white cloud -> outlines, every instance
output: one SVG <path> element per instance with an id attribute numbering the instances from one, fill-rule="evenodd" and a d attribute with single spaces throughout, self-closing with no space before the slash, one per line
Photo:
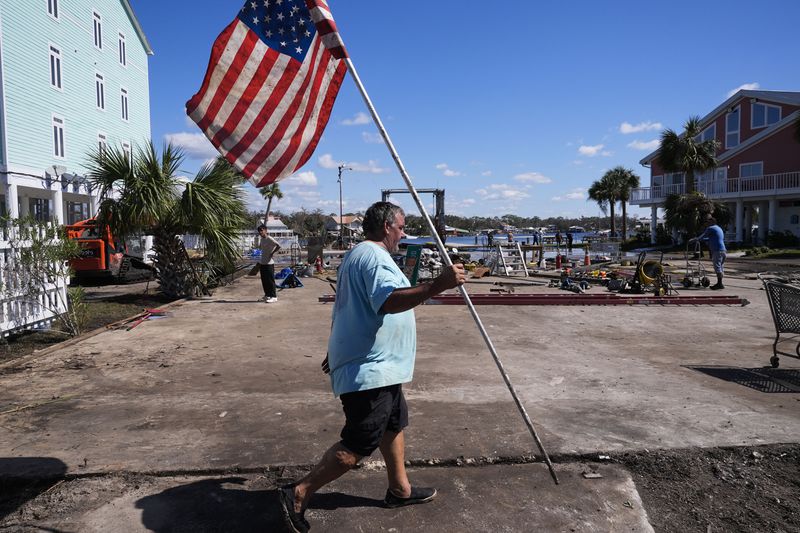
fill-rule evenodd
<path id="1" fill-rule="evenodd" d="M 481 176 L 487 177 L 492 176 L 492 171 L 490 170 L 488 170 L 481 173 Z"/>
<path id="2" fill-rule="evenodd" d="M 286 185 L 290 185 L 300 187 L 314 187 L 318 185 L 318 181 L 316 176 L 313 171 L 305 171 L 291 176 L 283 181 Z"/>
<path id="3" fill-rule="evenodd" d="M 553 197 L 552 201 L 581 200 L 584 200 L 586 197 L 586 189 L 582 188 L 574 188 L 569 192 L 565 194 L 558 196 Z"/>
<path id="4" fill-rule="evenodd" d="M 612 152 L 603 150 L 605 144 L 599 144 L 590 146 L 586 145 L 581 145 L 578 150 L 581 155 L 589 157 L 594 157 L 598 155 L 607 156 L 612 156 Z"/>
<path id="5" fill-rule="evenodd" d="M 741 90 L 756 90 L 760 88 L 760 83 L 756 82 L 749 83 L 743 84 L 731 90 L 727 93 L 727 97 L 729 98 Z"/>
<path id="6" fill-rule="evenodd" d="M 630 148 L 637 150 L 647 151 L 651 151 L 655 150 L 659 147 L 660 143 L 659 139 L 655 139 L 650 141 L 643 141 L 635 140 L 627 145 Z"/>
<path id="7" fill-rule="evenodd" d="M 521 190 L 512 188 L 506 184 L 491 184 L 487 188 L 479 189 L 475 191 L 481 198 L 483 200 L 520 200 L 524 198 L 528 198 L 529 194 Z"/>
<path id="8" fill-rule="evenodd" d="M 620 126 L 619 131 L 623 134 L 629 134 L 662 129 L 663 125 L 659 122 L 655 122 L 647 121 L 634 125 L 627 122 L 623 122 Z"/>
<path id="9" fill-rule="evenodd" d="M 344 164 L 351 170 L 355 172 L 361 172 L 375 174 L 382 174 L 390 172 L 390 169 L 380 167 L 376 161 L 370 159 L 367 163 L 353 162 L 336 162 L 331 154 L 324 154 L 318 158 L 318 165 L 326 169 L 336 169 L 340 164 Z"/>
<path id="10" fill-rule="evenodd" d="M 346 119 L 341 121 L 340 124 L 346 126 L 365 125 L 370 123 L 370 117 L 366 113 L 362 112 L 358 112 L 353 118 Z"/>
<path id="11" fill-rule="evenodd" d="M 179 132 L 164 135 L 165 141 L 183 150 L 187 157 L 191 159 L 202 160 L 214 159 L 220 154 L 214 146 L 209 141 L 204 134 L 200 133 Z"/>
<path id="12" fill-rule="evenodd" d="M 461 176 L 462 174 L 461 172 L 450 169 L 446 163 L 440 163 L 435 166 L 436 169 L 441 170 L 443 175 L 447 177 L 452 177 Z"/>
<path id="13" fill-rule="evenodd" d="M 372 144 L 383 144 L 384 142 L 382 136 L 378 133 L 373 133 L 364 131 L 366 132 L 362 132 L 362 138 L 365 143 Z"/>
<path id="14" fill-rule="evenodd" d="M 516 181 L 537 183 L 538 184 L 545 184 L 553 182 L 551 179 L 537 172 L 528 172 L 515 175 L 514 178 Z"/>

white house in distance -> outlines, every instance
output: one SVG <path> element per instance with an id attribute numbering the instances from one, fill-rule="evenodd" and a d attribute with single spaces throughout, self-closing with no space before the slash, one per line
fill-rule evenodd
<path id="1" fill-rule="evenodd" d="M 94 216 L 97 203 L 85 180 L 87 155 L 113 145 L 128 152 L 150 138 L 150 119 L 148 58 L 153 52 L 128 0 L 15 0 L 2 2 L 0 12 L 0 184 L 0 209 L 13 218 L 30 215 L 39 220 L 68 224 Z"/>
<path id="2" fill-rule="evenodd" d="M 701 140 L 716 139 L 720 147 L 717 153 L 718 167 L 696 175 L 696 189 L 715 200 L 729 203 L 735 216 L 730 238 L 736 242 L 764 243 L 769 231 L 781 232 L 789 231 L 800 237 L 800 145 L 794 137 L 794 125 L 800 116 L 800 92 L 792 92 L 740 90 L 701 119 Z M 656 227 L 657 209 L 662 207 L 667 195 L 684 193 L 684 173 L 666 173 L 658 162 L 659 150 L 641 160 L 640 164 L 650 168 L 650 186 L 632 190 L 631 203 L 643 207 L 651 207 L 651 226 Z M 753 238 L 749 229 L 755 224 L 759 225 L 757 235 Z"/>

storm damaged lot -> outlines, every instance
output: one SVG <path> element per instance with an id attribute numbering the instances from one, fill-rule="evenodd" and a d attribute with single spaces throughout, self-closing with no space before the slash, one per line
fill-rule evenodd
<path id="1" fill-rule="evenodd" d="M 800 439 L 800 364 L 784 357 L 778 369 L 767 368 L 774 331 L 765 296 L 758 281 L 732 278 L 726 291 L 750 300 L 748 307 L 732 306 L 481 306 L 479 310 L 507 370 L 556 465 L 562 484 L 554 485 L 476 329 L 463 306 L 424 306 L 416 309 L 419 347 L 414 382 L 406 388 L 411 414 L 406 450 L 413 477 L 441 488 L 435 504 L 390 511 L 379 506 L 386 484 L 378 456 L 320 493 L 308 515 L 315 531 L 371 530 L 424 531 L 444 522 L 471 531 L 790 531 L 798 530 L 798 443 Z M 47 354 L 0 366 L 0 474 L 2 481 L 1 526 L 8 531 L 218 531 L 281 530 L 274 494 L 276 485 L 300 475 L 339 436 L 341 410 L 318 366 L 325 354 L 330 308 L 316 299 L 331 290 L 326 282 L 310 279 L 304 288 L 283 291 L 277 304 L 256 303 L 257 280 L 243 279 L 211 298 L 177 304 L 168 318 L 145 323 L 131 331 L 109 331 Z M 488 291 L 489 285 L 469 285 L 470 292 Z"/>

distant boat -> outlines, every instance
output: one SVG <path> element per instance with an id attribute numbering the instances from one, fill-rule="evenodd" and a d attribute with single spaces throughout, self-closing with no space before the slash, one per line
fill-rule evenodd
<path id="1" fill-rule="evenodd" d="M 580 226 L 570 226 L 568 230 L 569 232 L 574 233 L 585 233 L 585 228 Z"/>

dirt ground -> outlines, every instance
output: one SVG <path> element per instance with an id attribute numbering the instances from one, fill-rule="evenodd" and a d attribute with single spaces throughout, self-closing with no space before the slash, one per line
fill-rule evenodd
<path id="1" fill-rule="evenodd" d="M 612 458 L 630 470 L 653 527 L 657 532 L 800 532 L 800 444 L 772 445 L 774 446 L 678 450 L 626 453 Z"/>
<path id="2" fill-rule="evenodd" d="M 88 308 L 87 321 L 82 331 L 88 332 L 139 313 L 144 309 L 157 307 L 172 301 L 155 292 L 155 283 L 151 282 L 146 292 L 144 282 L 127 285 L 120 285 L 85 287 L 87 297 L 86 302 Z M 0 363 L 28 355 L 68 339 L 67 334 L 59 331 L 57 323 L 52 331 L 26 331 L 7 337 L 0 345 Z"/>

